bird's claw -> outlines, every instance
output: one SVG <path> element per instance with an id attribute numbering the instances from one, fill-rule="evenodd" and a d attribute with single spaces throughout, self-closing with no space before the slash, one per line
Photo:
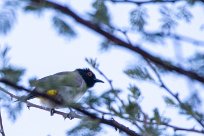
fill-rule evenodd
<path id="1" fill-rule="evenodd" d="M 52 108 L 50 111 L 50 115 L 53 116 L 55 112 L 55 109 Z"/>
<path id="2" fill-rule="evenodd" d="M 31 107 L 27 102 L 27 105 L 26 105 L 29 110 L 30 110 L 30 106 Z"/>
<path id="3" fill-rule="evenodd" d="M 71 120 L 75 118 L 76 114 L 74 111 L 70 110 L 71 111 L 67 114 L 67 118 L 69 118 Z"/>

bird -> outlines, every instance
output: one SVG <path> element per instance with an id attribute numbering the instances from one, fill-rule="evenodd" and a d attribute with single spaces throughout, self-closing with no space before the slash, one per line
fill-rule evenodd
<path id="1" fill-rule="evenodd" d="M 76 103 L 85 93 L 87 90 L 95 85 L 95 83 L 105 83 L 101 80 L 96 78 L 95 74 L 88 68 L 78 68 L 77 70 L 71 71 L 60 72 L 52 75 L 47 76 L 35 81 L 33 84 L 34 88 L 32 92 L 25 96 L 22 96 L 20 101 L 26 101 L 37 97 L 40 98 L 40 102 L 44 105 L 52 109 L 53 111 L 51 111 L 51 115 L 54 114 L 54 110 L 56 108 L 64 108 L 68 107 L 68 105 L 72 103 Z M 51 98 L 52 98 L 57 101 L 54 101 L 45 97 L 41 97 L 43 96 L 39 94 L 43 94 Z"/>

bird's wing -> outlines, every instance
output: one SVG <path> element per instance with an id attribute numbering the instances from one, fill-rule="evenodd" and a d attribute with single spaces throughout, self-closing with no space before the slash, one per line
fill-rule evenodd
<path id="1" fill-rule="evenodd" d="M 57 73 L 53 75 L 48 76 L 38 80 L 34 83 L 34 86 L 37 88 L 44 89 L 42 90 L 54 89 L 59 88 L 61 86 L 67 86 L 71 87 L 76 88 L 80 87 L 83 81 L 83 80 L 79 73 L 75 71 L 71 72 L 63 72 Z"/>

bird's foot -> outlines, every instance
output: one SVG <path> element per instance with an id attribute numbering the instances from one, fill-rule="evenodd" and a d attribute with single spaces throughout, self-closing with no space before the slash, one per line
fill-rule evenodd
<path id="1" fill-rule="evenodd" d="M 53 116 L 55 112 L 55 109 L 52 108 L 50 111 L 50 115 Z"/>
<path id="2" fill-rule="evenodd" d="M 31 105 L 28 103 L 26 105 L 29 110 L 30 110 Z"/>
<path id="3" fill-rule="evenodd" d="M 71 111 L 67 114 L 67 118 L 69 118 L 71 120 L 75 118 L 76 117 L 76 113 L 74 111 L 70 110 Z"/>

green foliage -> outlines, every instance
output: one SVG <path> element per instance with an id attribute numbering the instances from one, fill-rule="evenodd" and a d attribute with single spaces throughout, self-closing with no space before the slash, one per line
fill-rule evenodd
<path id="1" fill-rule="evenodd" d="M 7 112 L 7 115 L 8 119 L 12 121 L 12 122 L 16 121 L 16 120 L 20 114 L 23 108 L 23 104 L 18 102 L 14 102 L 12 98 L 7 96 L 7 95 L 0 93 L 1 107 L 3 109 Z M 0 90 L 2 89 L 0 86 Z"/>
<path id="2" fill-rule="evenodd" d="M 157 32 L 159 33 L 152 33 L 148 32 L 147 34 L 147 32 L 143 32 L 142 35 L 144 40 L 150 42 L 157 43 L 161 43 L 162 45 L 166 45 L 164 44 L 165 42 L 164 38 L 163 33 Z"/>
<path id="3" fill-rule="evenodd" d="M 20 77 L 24 74 L 24 70 L 20 68 L 10 67 L 6 68 L 0 69 L 0 72 L 1 78 L 9 79 L 8 80 L 13 82 L 16 83 L 20 81 L 21 80 Z"/>
<path id="4" fill-rule="evenodd" d="M 121 116 L 122 114 L 120 110 L 124 110 L 117 107 L 121 106 L 120 105 L 117 99 L 116 95 L 120 93 L 122 91 L 118 90 L 109 90 L 101 94 L 100 98 L 103 104 L 105 105 L 106 109 L 108 109 L 108 111 L 113 112 L 118 115 Z"/>
<path id="5" fill-rule="evenodd" d="M 127 114 L 129 119 L 135 119 L 139 117 L 140 115 L 140 108 L 139 104 L 135 101 L 132 101 L 135 99 L 130 99 L 129 97 L 128 102 L 125 106 L 124 104 L 124 107 L 120 107 L 125 109 L 125 113 L 123 114 Z"/>
<path id="6" fill-rule="evenodd" d="M 152 136 L 159 136 L 168 135 L 168 132 L 164 131 L 165 129 L 166 131 L 166 127 L 164 126 L 160 126 L 160 124 L 167 123 L 167 125 L 170 121 L 171 120 L 167 118 L 162 116 L 160 113 L 158 108 L 155 108 L 153 111 L 153 117 L 149 119 L 151 120 L 147 121 L 149 122 L 147 123 L 146 124 L 144 120 L 144 127 L 143 125 L 144 130 L 142 132 L 143 135 Z"/>
<path id="7" fill-rule="evenodd" d="M 188 3 L 192 5 L 196 3 L 198 1 L 196 0 L 186 0 Z"/>
<path id="8" fill-rule="evenodd" d="M 73 29 L 73 27 L 72 27 L 64 20 L 60 17 L 59 16 L 55 16 L 52 18 L 53 24 L 53 25 L 57 31 L 58 33 L 59 34 L 66 37 L 75 37 L 76 35 L 75 31 Z"/>
<path id="9" fill-rule="evenodd" d="M 159 111 L 159 106 L 153 110 L 153 117 L 149 119 L 148 114 L 146 120 L 140 124 L 136 121 L 144 114 L 140 103 L 141 97 L 141 90 L 135 85 L 130 85 L 127 90 L 114 89 L 112 86 L 111 89 L 105 91 L 101 94 L 96 95 L 93 91 L 88 91 L 82 100 L 81 105 L 88 108 L 89 112 L 99 115 L 103 115 L 105 114 L 109 117 L 115 117 L 129 121 L 129 123 L 137 124 L 142 128 L 137 130 L 144 136 L 155 136 L 164 135 L 167 127 L 161 127 L 160 124 L 165 123 L 169 123 L 170 119 L 163 117 Z M 151 42 L 159 43 L 164 43 L 168 37 L 170 33 L 175 31 L 180 22 L 190 22 L 193 17 L 189 6 L 186 2 L 193 4 L 197 1 L 195 0 L 191 0 L 183 1 L 178 4 L 169 4 L 170 1 L 158 0 L 154 0 L 146 3 L 154 4 L 159 1 L 161 1 L 159 13 L 162 18 L 157 22 L 161 25 L 160 29 L 155 32 L 149 32 L 146 29 L 149 22 L 148 6 L 138 5 L 134 5 L 136 8 L 130 12 L 129 20 L 133 31 L 127 33 L 131 35 L 138 34 L 138 30 L 143 38 L 143 42 L 147 40 Z M 164 100 L 167 105 L 180 109 L 180 113 L 190 118 L 195 117 L 199 120 L 203 121 L 204 116 L 200 110 L 202 104 L 202 100 L 197 93 L 192 93 L 185 101 L 180 103 L 175 99 L 165 95 Z M 98 0 L 94 0 L 92 5 L 93 9 L 93 12 L 89 13 L 90 17 L 90 21 L 97 25 L 111 34 L 115 33 L 114 27 L 111 23 L 111 18 L 107 4 L 110 1 Z M 9 64 L 9 59 L 7 55 L 9 50 L 8 47 L 0 50 L 1 63 L 0 72 L 0 77 L 5 78 L 19 84 L 25 71 L 21 68 Z M 102 127 L 97 120 L 92 120 L 85 118 L 87 119 L 80 120 L 77 126 L 67 132 L 67 135 L 96 135 L 102 131 Z M 63 13 L 52 18 L 53 25 L 59 34 L 60 36 L 73 37 L 77 35 L 73 28 L 68 22 L 68 18 Z M 0 9 L 0 33 L 7 34 L 11 29 L 16 20 L 14 10 Z M 12 100 L 6 95 L 0 92 L 1 105 L 8 113 L 10 119 L 15 120 L 22 107 L 21 103 L 12 103 Z M 38 4 L 32 2 L 32 0 L 21 0 L 25 12 L 34 12 L 39 13 L 43 12 L 50 6 L 49 9 L 53 9 L 54 12 L 58 11 L 52 5 L 46 5 L 44 0 L 35 0 Z M 154 81 L 154 80 L 148 70 L 145 66 L 135 66 L 134 68 L 130 68 L 124 71 L 130 78 L 146 81 Z M 204 75 L 204 55 L 200 53 L 189 59 L 189 64 L 188 69 L 195 71 L 201 75 Z M 104 39 L 101 46 L 105 51 L 113 44 L 110 39 Z M 86 61 L 97 70 L 99 68 L 99 64 L 96 59 L 90 59 L 86 58 Z M 8 1 L 7 5 L 15 7 L 17 0 Z M 0 84 L 0 90 L 3 89 L 13 91 L 13 89 Z M 159 72 L 168 72 L 160 66 L 155 65 Z M 166 61 L 162 61 L 168 65 L 174 62 Z M 120 3 L 132 3 L 129 1 L 120 1 Z M 175 37 L 176 40 L 182 40 Z M 116 36 L 120 38 L 120 34 Z M 31 80 L 31 85 L 34 83 Z"/>
<path id="10" fill-rule="evenodd" d="M 24 11 L 27 12 L 31 12 L 38 13 L 39 14 L 43 12 L 44 8 L 43 6 L 31 4 L 32 5 L 28 5 L 24 7 Z"/>
<path id="11" fill-rule="evenodd" d="M 136 86 L 134 85 L 130 85 L 128 89 L 129 91 L 130 89 L 131 95 L 129 95 L 137 100 L 138 100 L 141 95 L 140 89 Z"/>
<path id="12" fill-rule="evenodd" d="M 104 51 L 108 51 L 106 50 L 110 49 L 111 45 L 115 44 L 114 43 L 107 39 L 104 39 L 101 43 L 101 50 Z"/>
<path id="13" fill-rule="evenodd" d="M 0 45 L 0 56 L 1 62 L 0 66 L 3 68 L 4 67 L 8 67 L 9 64 L 8 63 L 10 59 L 8 56 L 8 51 L 9 53 L 10 48 L 7 46 L 4 47 Z"/>
<path id="14" fill-rule="evenodd" d="M 176 16 L 178 19 L 182 19 L 186 21 L 186 22 L 190 22 L 193 17 L 192 13 L 190 12 L 187 6 L 182 6 L 178 7 L 178 12 L 177 10 Z"/>
<path id="15" fill-rule="evenodd" d="M 167 32 L 167 33 L 172 31 L 173 30 L 178 26 L 178 22 L 179 20 L 183 20 L 187 22 L 190 22 L 192 18 L 193 17 L 191 13 L 188 9 L 187 6 L 184 6 L 182 5 L 177 7 L 167 6 L 161 6 L 160 10 L 161 16 L 162 14 L 161 20 L 160 18 L 162 25 L 161 23 L 161 27 L 163 31 L 163 32 Z"/>
<path id="16" fill-rule="evenodd" d="M 105 5 L 105 1 L 101 0 L 95 0 L 93 4 L 92 3 L 92 7 L 93 7 L 95 11 L 93 13 L 89 13 L 91 17 L 93 22 L 97 24 L 101 24 L 110 25 L 110 18 L 107 6 Z"/>
<path id="17" fill-rule="evenodd" d="M 98 120 L 92 120 L 88 118 L 83 118 L 85 119 L 80 120 L 79 124 L 75 127 L 67 132 L 67 136 L 75 136 L 79 135 L 80 136 L 80 135 L 87 136 L 94 136 L 98 134 L 102 129 L 101 130 L 101 125 L 100 125 Z"/>
<path id="18" fill-rule="evenodd" d="M 87 58 L 85 58 L 85 61 L 92 66 L 92 67 L 97 69 L 99 66 L 99 62 L 98 64 L 97 59 Z"/>
<path id="19" fill-rule="evenodd" d="M 137 7 L 137 8 L 132 11 L 131 10 L 130 17 L 130 23 L 132 26 L 132 28 L 140 31 L 143 31 L 145 26 L 147 23 L 148 15 L 146 9 L 142 7 Z"/>
<path id="20" fill-rule="evenodd" d="M 204 115 L 200 110 L 200 109 L 202 106 L 201 107 L 201 102 L 200 98 L 196 92 L 195 92 L 191 94 L 189 98 L 185 99 L 187 100 L 178 106 L 180 106 L 180 113 L 186 115 L 190 118 L 194 117 L 198 119 L 199 120 L 203 120 L 204 116 Z"/>
<path id="21" fill-rule="evenodd" d="M 164 99 L 165 103 L 169 106 L 174 106 L 172 107 L 176 106 L 177 106 L 177 105 L 173 99 L 167 96 L 165 96 Z"/>
<path id="22" fill-rule="evenodd" d="M 127 114 L 129 119 L 135 119 L 139 118 L 141 111 L 139 100 L 139 99 L 141 95 L 140 89 L 136 86 L 134 85 L 130 85 L 128 89 L 130 92 L 130 94 L 128 96 L 128 100 L 127 104 L 124 104 L 123 107 L 120 107 L 125 109 L 125 113 L 123 114 Z"/>
<path id="23" fill-rule="evenodd" d="M 186 100 L 194 109 L 199 108 L 202 104 L 202 102 L 200 96 L 196 91 L 195 89 L 194 92 L 191 93 L 189 97 L 189 98 L 186 99 Z"/>
<path id="24" fill-rule="evenodd" d="M 1 4 L 0 7 L 1 8 L 3 9 L 0 9 L 0 34 L 6 35 L 12 28 L 16 21 L 16 17 L 15 12 L 11 9 L 9 9 L 1 7 Z"/>
<path id="25" fill-rule="evenodd" d="M 161 27 L 163 31 L 168 33 L 172 31 L 177 25 L 176 18 L 175 20 L 172 8 L 170 8 L 167 6 L 163 6 L 160 8 L 160 12 L 162 16 L 161 20 L 162 24 Z"/>
<path id="26" fill-rule="evenodd" d="M 204 75 L 204 54 L 200 52 L 198 53 L 197 53 L 188 59 L 188 64 L 189 62 L 188 66 L 191 67 L 192 70 L 197 72 L 198 73 L 202 75 Z"/>
<path id="27" fill-rule="evenodd" d="M 161 132 L 163 132 L 163 129 L 160 129 L 158 125 L 153 124 L 149 123 L 151 124 L 145 124 L 144 129 L 141 133 L 141 135 L 148 136 L 160 136 L 165 135 Z"/>
<path id="28" fill-rule="evenodd" d="M 140 66 L 136 66 L 136 67 L 129 69 L 128 69 L 124 71 L 125 73 L 126 74 L 130 77 L 134 79 L 144 80 L 153 81 L 153 79 L 148 71 L 145 67 Z"/>
<path id="29" fill-rule="evenodd" d="M 83 97 L 81 101 L 80 99 L 80 102 L 82 105 L 85 104 L 91 107 L 100 107 L 102 104 L 101 99 L 97 98 L 99 97 L 93 92 L 95 91 L 89 90 L 86 92 L 86 96 Z"/>
<path id="30" fill-rule="evenodd" d="M 156 108 L 153 110 L 154 114 L 154 119 L 158 125 L 159 124 L 161 123 L 161 117 L 159 112 L 157 108 Z"/>
<path id="31" fill-rule="evenodd" d="M 180 106 L 181 110 L 180 114 L 181 112 L 181 114 L 190 115 L 190 116 L 194 114 L 193 108 L 187 101 L 186 103 L 182 103 Z"/>
<path id="32" fill-rule="evenodd" d="M 7 45 L 6 47 L 4 47 L 0 48 L 0 58 L 2 63 L 0 67 L 0 77 L 3 78 L 8 79 L 8 80 L 13 82 L 16 83 L 20 81 L 21 80 L 21 76 L 23 75 L 25 71 L 24 69 L 15 67 L 9 64 L 9 60 L 8 53 L 10 49 Z"/>
<path id="33" fill-rule="evenodd" d="M 13 82 L 13 83 L 17 83 L 21 81 L 21 77 L 22 77 L 25 71 L 25 70 L 21 68 L 17 68 L 13 66 L 9 63 L 9 56 L 8 58 L 9 47 L 5 46 L 7 47 L 1 47 L 0 50 L 0 61 L 2 62 L 0 66 L 0 78 L 3 78 Z M 15 121 L 17 118 L 19 114 L 22 110 L 22 103 L 14 103 L 12 99 L 7 95 L 3 93 L 0 91 L 0 96 L 1 104 L 0 104 L 3 109 L 7 112 L 8 117 L 11 121 Z M 13 89 L 4 85 L 0 84 L 0 90 L 7 90 L 5 91 L 11 92 Z M 15 93 L 19 93 L 17 92 L 15 91 Z"/>

